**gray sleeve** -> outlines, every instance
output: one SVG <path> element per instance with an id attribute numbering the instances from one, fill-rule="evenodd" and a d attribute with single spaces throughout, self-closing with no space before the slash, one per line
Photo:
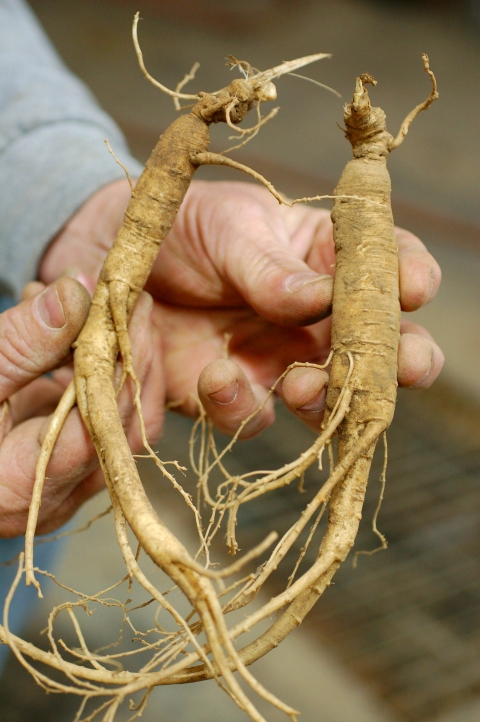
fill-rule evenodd
<path id="1" fill-rule="evenodd" d="M 116 154 L 134 177 L 142 171 L 141 165 L 130 156 L 122 133 L 109 116 L 101 110 L 87 88 L 62 64 L 31 11 L 23 0 L 0 0 L 0 286 L 18 296 L 25 283 L 35 278 L 39 261 L 48 243 L 77 209 L 98 189 L 124 176 L 123 170 L 117 165 L 104 144 L 104 139 L 108 138 Z"/>

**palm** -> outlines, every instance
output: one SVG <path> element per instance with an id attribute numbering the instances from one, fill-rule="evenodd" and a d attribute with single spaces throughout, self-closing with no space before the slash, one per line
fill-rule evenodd
<path id="1" fill-rule="evenodd" d="M 170 402 L 184 401 L 180 408 L 184 413 L 195 414 L 196 406 L 191 395 L 196 393 L 196 384 L 202 370 L 210 363 L 225 356 L 228 348 L 228 357 L 240 365 L 250 382 L 269 388 L 291 362 L 300 360 L 320 363 L 324 361 L 329 352 L 330 336 L 330 321 L 326 320 L 308 328 L 285 328 L 263 319 L 250 309 L 234 310 L 203 310 L 168 305 L 157 302 L 154 306 L 154 322 L 160 329 L 164 339 L 167 397 Z"/>

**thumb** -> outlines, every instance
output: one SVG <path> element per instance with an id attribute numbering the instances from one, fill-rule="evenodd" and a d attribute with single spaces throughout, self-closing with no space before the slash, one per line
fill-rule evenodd
<path id="1" fill-rule="evenodd" d="M 257 270 L 259 265 L 254 257 L 250 258 L 251 271 L 248 275 L 248 280 L 241 290 L 246 300 L 262 317 L 276 324 L 286 326 L 304 326 L 318 322 L 330 314 L 333 294 L 333 277 L 316 273 L 305 264 L 292 256 L 285 254 L 284 258 L 266 256 L 261 271 Z"/>
<path id="2" fill-rule="evenodd" d="M 0 401 L 4 400 L 38 377 L 58 366 L 69 353 L 71 345 L 80 331 L 86 319 L 90 303 L 89 294 L 81 284 L 70 278 L 61 278 L 34 297 L 24 301 L 0 315 Z"/>
<path id="3" fill-rule="evenodd" d="M 311 215 L 317 222 L 300 224 L 298 219 L 305 214 L 304 210 L 295 208 L 288 209 L 289 216 L 268 193 L 259 188 L 256 192 L 246 184 L 232 184 L 236 193 L 226 194 L 221 203 L 217 201 L 209 230 L 211 237 L 217 237 L 215 257 L 211 261 L 216 262 L 219 272 L 254 309 L 262 317 L 279 325 L 294 326 L 303 326 L 319 321 L 330 313 L 333 289 L 333 276 L 316 273 L 299 256 L 301 246 L 304 252 L 313 245 L 318 230 L 318 216 Z"/>
<path id="4" fill-rule="evenodd" d="M 225 259 L 225 269 L 231 283 L 252 307 L 265 319 L 280 325 L 293 326 L 301 326 L 314 323 L 326 317 L 331 311 L 333 288 L 333 276 L 316 273 L 305 262 L 298 258 L 271 226 L 267 219 L 259 215 L 253 222 L 236 229 L 238 235 L 242 234 L 241 243 L 229 244 Z"/>

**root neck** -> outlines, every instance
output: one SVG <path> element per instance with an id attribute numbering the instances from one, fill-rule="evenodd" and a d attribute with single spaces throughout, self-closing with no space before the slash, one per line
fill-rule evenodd
<path id="1" fill-rule="evenodd" d="M 374 78 L 368 74 L 362 74 L 357 79 L 352 103 L 345 106 L 344 115 L 345 133 L 352 146 L 354 158 L 368 157 L 377 159 L 388 155 L 390 145 L 393 139 L 386 129 L 386 117 L 384 111 L 380 108 L 371 106 L 370 100 L 365 85 L 369 83 L 376 85 Z"/>

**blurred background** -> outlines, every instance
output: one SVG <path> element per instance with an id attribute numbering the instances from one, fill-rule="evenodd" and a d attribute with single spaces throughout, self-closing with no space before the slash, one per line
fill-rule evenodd
<path id="1" fill-rule="evenodd" d="M 480 3 L 476 0 L 295 0 L 61 0 L 31 0 L 31 5 L 69 68 L 81 77 L 123 129 L 136 156 L 144 162 L 160 133 L 176 116 L 172 103 L 140 75 L 129 34 L 134 11 L 141 10 L 140 40 L 148 70 L 161 82 L 173 88 L 197 60 L 202 66 L 186 92 L 223 87 L 231 79 L 223 59 L 230 53 L 261 69 L 313 52 L 330 52 L 334 57 L 307 68 L 305 74 L 340 91 L 342 99 L 288 75 L 277 83 L 280 113 L 255 139 L 233 156 L 268 177 L 279 189 L 295 197 L 331 192 L 351 151 L 340 129 L 343 103 L 350 101 L 356 75 L 368 71 L 379 81 L 371 100 L 386 110 L 389 130 L 395 134 L 405 115 L 429 94 L 430 86 L 422 67 L 421 54 L 427 51 L 439 85 L 440 99 L 415 121 L 403 146 L 389 158 L 396 222 L 419 235 L 442 265 L 444 280 L 436 301 L 412 316 L 430 330 L 447 355 L 441 379 L 429 392 L 400 392 L 397 414 L 389 434 L 388 482 L 378 525 L 389 541 L 388 551 L 360 559 L 356 570 L 347 562 L 300 630 L 253 669 L 263 682 L 304 713 L 301 719 L 312 722 L 475 722 L 480 718 L 480 224 L 478 214 L 480 143 L 479 45 Z M 142 719 L 199 722 L 246 719 L 210 684 L 156 690 Z M 73 720 L 76 702 L 56 695 L 46 696 L 11 659 L 0 687 L 2 722 Z M 108 519 L 97 523 L 90 549 L 82 547 L 82 534 L 69 540 L 59 575 L 63 581 L 100 588 L 122 575 Z M 248 446 L 239 445 L 230 460 L 240 470 L 247 462 L 267 468 L 289 461 L 311 442 L 311 434 L 279 408 L 277 425 Z M 245 549 L 251 533 L 274 516 L 276 530 L 293 518 L 300 502 L 296 488 L 256 508 L 241 528 Z M 163 458 L 184 458 L 190 424 L 172 413 L 161 445 Z M 373 472 L 357 549 L 376 547 L 370 523 L 378 499 L 380 458 Z M 146 468 L 147 483 L 166 520 L 188 521 Z M 236 173 L 212 167 L 199 170 L 201 178 L 239 178 Z M 109 505 L 102 496 L 80 513 L 78 524 Z M 227 148 L 225 128 L 215 127 L 213 150 Z M 38 644 L 39 623 L 34 618 L 29 636 Z"/>

